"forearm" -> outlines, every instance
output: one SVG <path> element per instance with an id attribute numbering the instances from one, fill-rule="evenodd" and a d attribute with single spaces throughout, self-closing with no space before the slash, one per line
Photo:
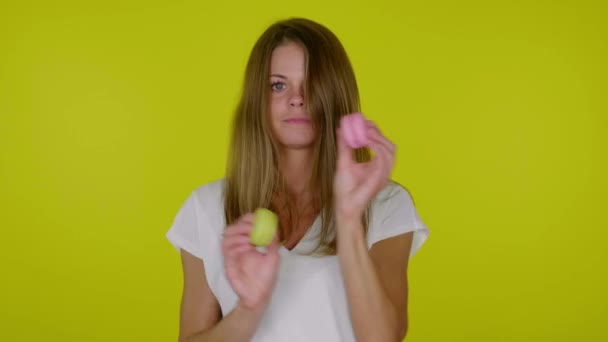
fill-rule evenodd
<path id="1" fill-rule="evenodd" d="M 263 315 L 263 310 L 251 310 L 243 308 L 237 305 L 234 310 L 221 320 L 213 327 L 195 335 L 181 338 L 180 342 L 240 342 L 250 341 L 253 337 Z"/>
<path id="2" fill-rule="evenodd" d="M 369 253 L 361 222 L 346 220 L 338 220 L 337 251 L 345 286 L 346 293 L 349 305 L 350 316 L 357 341 L 363 342 L 372 341 L 399 341 L 402 337 L 403 324 L 400 324 L 395 307 L 390 301 L 378 276 Z"/>

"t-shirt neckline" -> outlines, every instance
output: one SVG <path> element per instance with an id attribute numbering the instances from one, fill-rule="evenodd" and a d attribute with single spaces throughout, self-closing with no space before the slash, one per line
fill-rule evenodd
<path id="1" fill-rule="evenodd" d="M 311 236 L 313 231 L 317 231 L 319 220 L 320 222 L 321 213 L 319 213 L 311 225 L 307 230 L 300 240 L 296 243 L 292 249 L 288 249 L 285 245 L 281 243 L 279 250 L 283 251 L 283 253 L 288 254 L 292 254 L 300 252 L 303 245 L 309 242 L 315 236 Z"/>

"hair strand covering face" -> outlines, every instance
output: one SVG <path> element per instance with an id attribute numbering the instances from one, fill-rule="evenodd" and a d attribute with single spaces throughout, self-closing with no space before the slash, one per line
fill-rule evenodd
<path id="1" fill-rule="evenodd" d="M 306 55 L 306 70 L 305 107 L 313 119 L 318 132 L 314 148 L 313 172 L 308 182 L 309 192 L 315 194 L 312 205 L 321 210 L 321 233 L 316 250 L 322 255 L 335 254 L 336 250 L 333 209 L 333 180 L 335 172 L 337 151 L 335 132 L 342 116 L 360 110 L 359 94 L 353 69 L 345 50 L 336 36 L 324 26 L 305 18 L 291 18 L 274 23 L 258 39 L 251 52 L 246 68 L 242 94 L 234 115 L 226 174 L 224 203 L 226 223 L 230 224 L 247 212 L 252 212 L 258 207 L 272 208 L 273 194 L 287 194 L 286 184 L 279 171 L 278 143 L 273 139 L 268 115 L 270 90 L 269 84 L 270 62 L 272 53 L 276 47 L 287 42 L 296 42 L 304 48 Z M 297 222 L 295 204 L 286 196 L 285 206 L 292 222 Z M 361 162 L 370 160 L 370 151 L 366 148 L 355 150 L 355 158 Z M 363 227 L 367 231 L 370 212 L 369 207 L 362 218 Z M 289 236 L 292 227 L 282 227 L 284 236 Z"/>

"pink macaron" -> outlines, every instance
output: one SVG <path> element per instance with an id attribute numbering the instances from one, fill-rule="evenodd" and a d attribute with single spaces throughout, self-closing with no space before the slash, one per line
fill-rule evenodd
<path id="1" fill-rule="evenodd" d="M 359 148 L 369 146 L 369 139 L 367 133 L 366 121 L 362 114 L 357 112 L 343 116 L 341 120 L 341 131 L 348 146 L 352 148 Z"/>

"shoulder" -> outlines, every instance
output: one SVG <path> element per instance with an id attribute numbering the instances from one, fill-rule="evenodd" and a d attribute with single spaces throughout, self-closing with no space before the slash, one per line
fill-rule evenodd
<path id="1" fill-rule="evenodd" d="M 217 180 L 197 187 L 193 189 L 178 211 L 166 236 L 173 245 L 178 249 L 184 249 L 193 255 L 201 259 L 210 257 L 211 253 L 214 253 L 223 225 L 223 207 L 222 198 L 223 180 Z"/>
<path id="2" fill-rule="evenodd" d="M 190 203 L 200 211 L 204 211 L 212 214 L 223 210 L 224 186 L 224 179 L 222 178 L 195 187 L 190 194 L 188 200 Z"/>
<path id="3" fill-rule="evenodd" d="M 402 208 L 402 209 L 406 209 L 410 207 L 414 207 L 413 199 L 409 191 L 402 185 L 392 180 L 390 180 L 386 186 L 377 194 L 372 203 L 372 208 L 377 210 L 393 206 L 398 206 Z"/>
<path id="4" fill-rule="evenodd" d="M 222 178 L 198 186 L 194 188 L 190 196 L 190 200 L 193 202 L 192 204 L 196 209 L 199 222 L 204 231 L 220 232 L 224 224 L 224 205 L 223 201 L 224 197 L 224 179 Z"/>
<path id="5" fill-rule="evenodd" d="M 370 223 L 368 233 L 368 247 L 379 241 L 402 234 L 413 232 L 413 243 L 411 251 L 411 256 L 415 253 L 426 239 L 429 233 L 428 229 L 418 214 L 412 197 L 410 193 L 403 185 L 391 180 L 384 189 L 379 192 L 374 199 L 371 206 L 371 212 Z"/>
<path id="6" fill-rule="evenodd" d="M 220 178 L 222 179 L 215 180 L 199 186 L 195 187 L 192 193 L 192 196 L 206 204 L 210 202 L 223 201 L 224 188 L 225 178 Z"/>

